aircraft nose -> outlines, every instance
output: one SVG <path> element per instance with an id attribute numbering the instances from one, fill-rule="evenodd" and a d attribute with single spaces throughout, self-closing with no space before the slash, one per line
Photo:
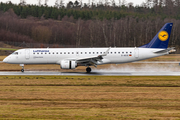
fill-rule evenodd
<path id="1" fill-rule="evenodd" d="M 6 57 L 3 61 L 4 63 L 8 63 L 8 59 L 10 58 Z"/>

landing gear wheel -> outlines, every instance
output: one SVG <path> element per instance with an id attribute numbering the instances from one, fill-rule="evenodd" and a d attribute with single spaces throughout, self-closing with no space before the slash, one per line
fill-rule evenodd
<path id="1" fill-rule="evenodd" d="M 22 66 L 21 72 L 24 72 L 24 64 L 20 64 L 21 68 Z"/>
<path id="2" fill-rule="evenodd" d="M 89 67 L 86 68 L 87 73 L 90 73 L 91 72 L 91 68 Z"/>
<path id="3" fill-rule="evenodd" d="M 24 69 L 21 69 L 21 72 L 24 72 Z"/>

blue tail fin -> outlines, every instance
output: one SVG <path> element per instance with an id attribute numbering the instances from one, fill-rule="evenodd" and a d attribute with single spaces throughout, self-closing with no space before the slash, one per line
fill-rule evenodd
<path id="1" fill-rule="evenodd" d="M 166 23 L 156 35 L 149 43 L 140 47 L 141 48 L 158 48 L 167 49 L 168 45 L 171 32 L 173 24 L 174 23 Z"/>

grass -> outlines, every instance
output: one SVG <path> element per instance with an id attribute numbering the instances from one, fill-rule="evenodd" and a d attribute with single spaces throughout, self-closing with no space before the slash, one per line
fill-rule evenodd
<path id="1" fill-rule="evenodd" d="M 6 50 L 15 51 L 19 49 L 9 48 L 0 48 L 0 50 Z"/>
<path id="2" fill-rule="evenodd" d="M 0 76 L 0 119 L 91 119 L 95 120 L 104 119 L 169 119 L 180 119 L 180 82 L 179 77 L 165 76 L 152 77 L 148 76 L 144 77 L 140 76 L 133 77 L 125 76 Z"/>
<path id="3" fill-rule="evenodd" d="M 0 61 L 3 61 L 4 58 L 8 56 L 0 56 Z"/>
<path id="4" fill-rule="evenodd" d="M 169 120 L 180 119 L 180 81 L 179 76 L 109 76 L 0 76 L 0 119 L 70 119 L 96 120 L 113 119 L 135 119 L 140 120 L 148 119 Z M 25 70 L 42 70 L 63 71 L 59 65 L 25 65 Z M 168 55 L 150 59 L 148 61 L 180 61 L 180 55 Z M 18 65 L 16 65 L 1 63 L 0 71 L 18 71 L 22 68 Z M 120 67 L 134 66 L 138 69 L 146 64 L 140 64 L 130 63 L 128 64 L 117 65 L 117 68 Z M 164 69 L 164 64 L 156 64 L 156 67 L 162 67 L 162 70 L 173 68 L 179 69 L 178 65 L 174 64 Z M 73 72 L 78 72 L 85 71 L 85 67 L 79 67 L 75 70 L 69 70 Z M 108 68 L 112 65 L 103 65 L 98 67 L 98 69 Z M 7 56 L 0 56 L 0 61 L 1 61 Z M 145 66 L 148 70 L 152 68 L 148 66 Z"/>

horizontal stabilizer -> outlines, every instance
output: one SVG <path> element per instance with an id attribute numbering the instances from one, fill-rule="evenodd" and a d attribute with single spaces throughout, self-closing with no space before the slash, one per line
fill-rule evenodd
<path id="1" fill-rule="evenodd" d="M 176 51 L 174 48 L 176 47 L 171 47 L 173 48 L 169 48 L 162 50 L 153 51 L 153 52 L 158 54 L 159 53 L 167 53 L 167 52 L 171 53 Z"/>

